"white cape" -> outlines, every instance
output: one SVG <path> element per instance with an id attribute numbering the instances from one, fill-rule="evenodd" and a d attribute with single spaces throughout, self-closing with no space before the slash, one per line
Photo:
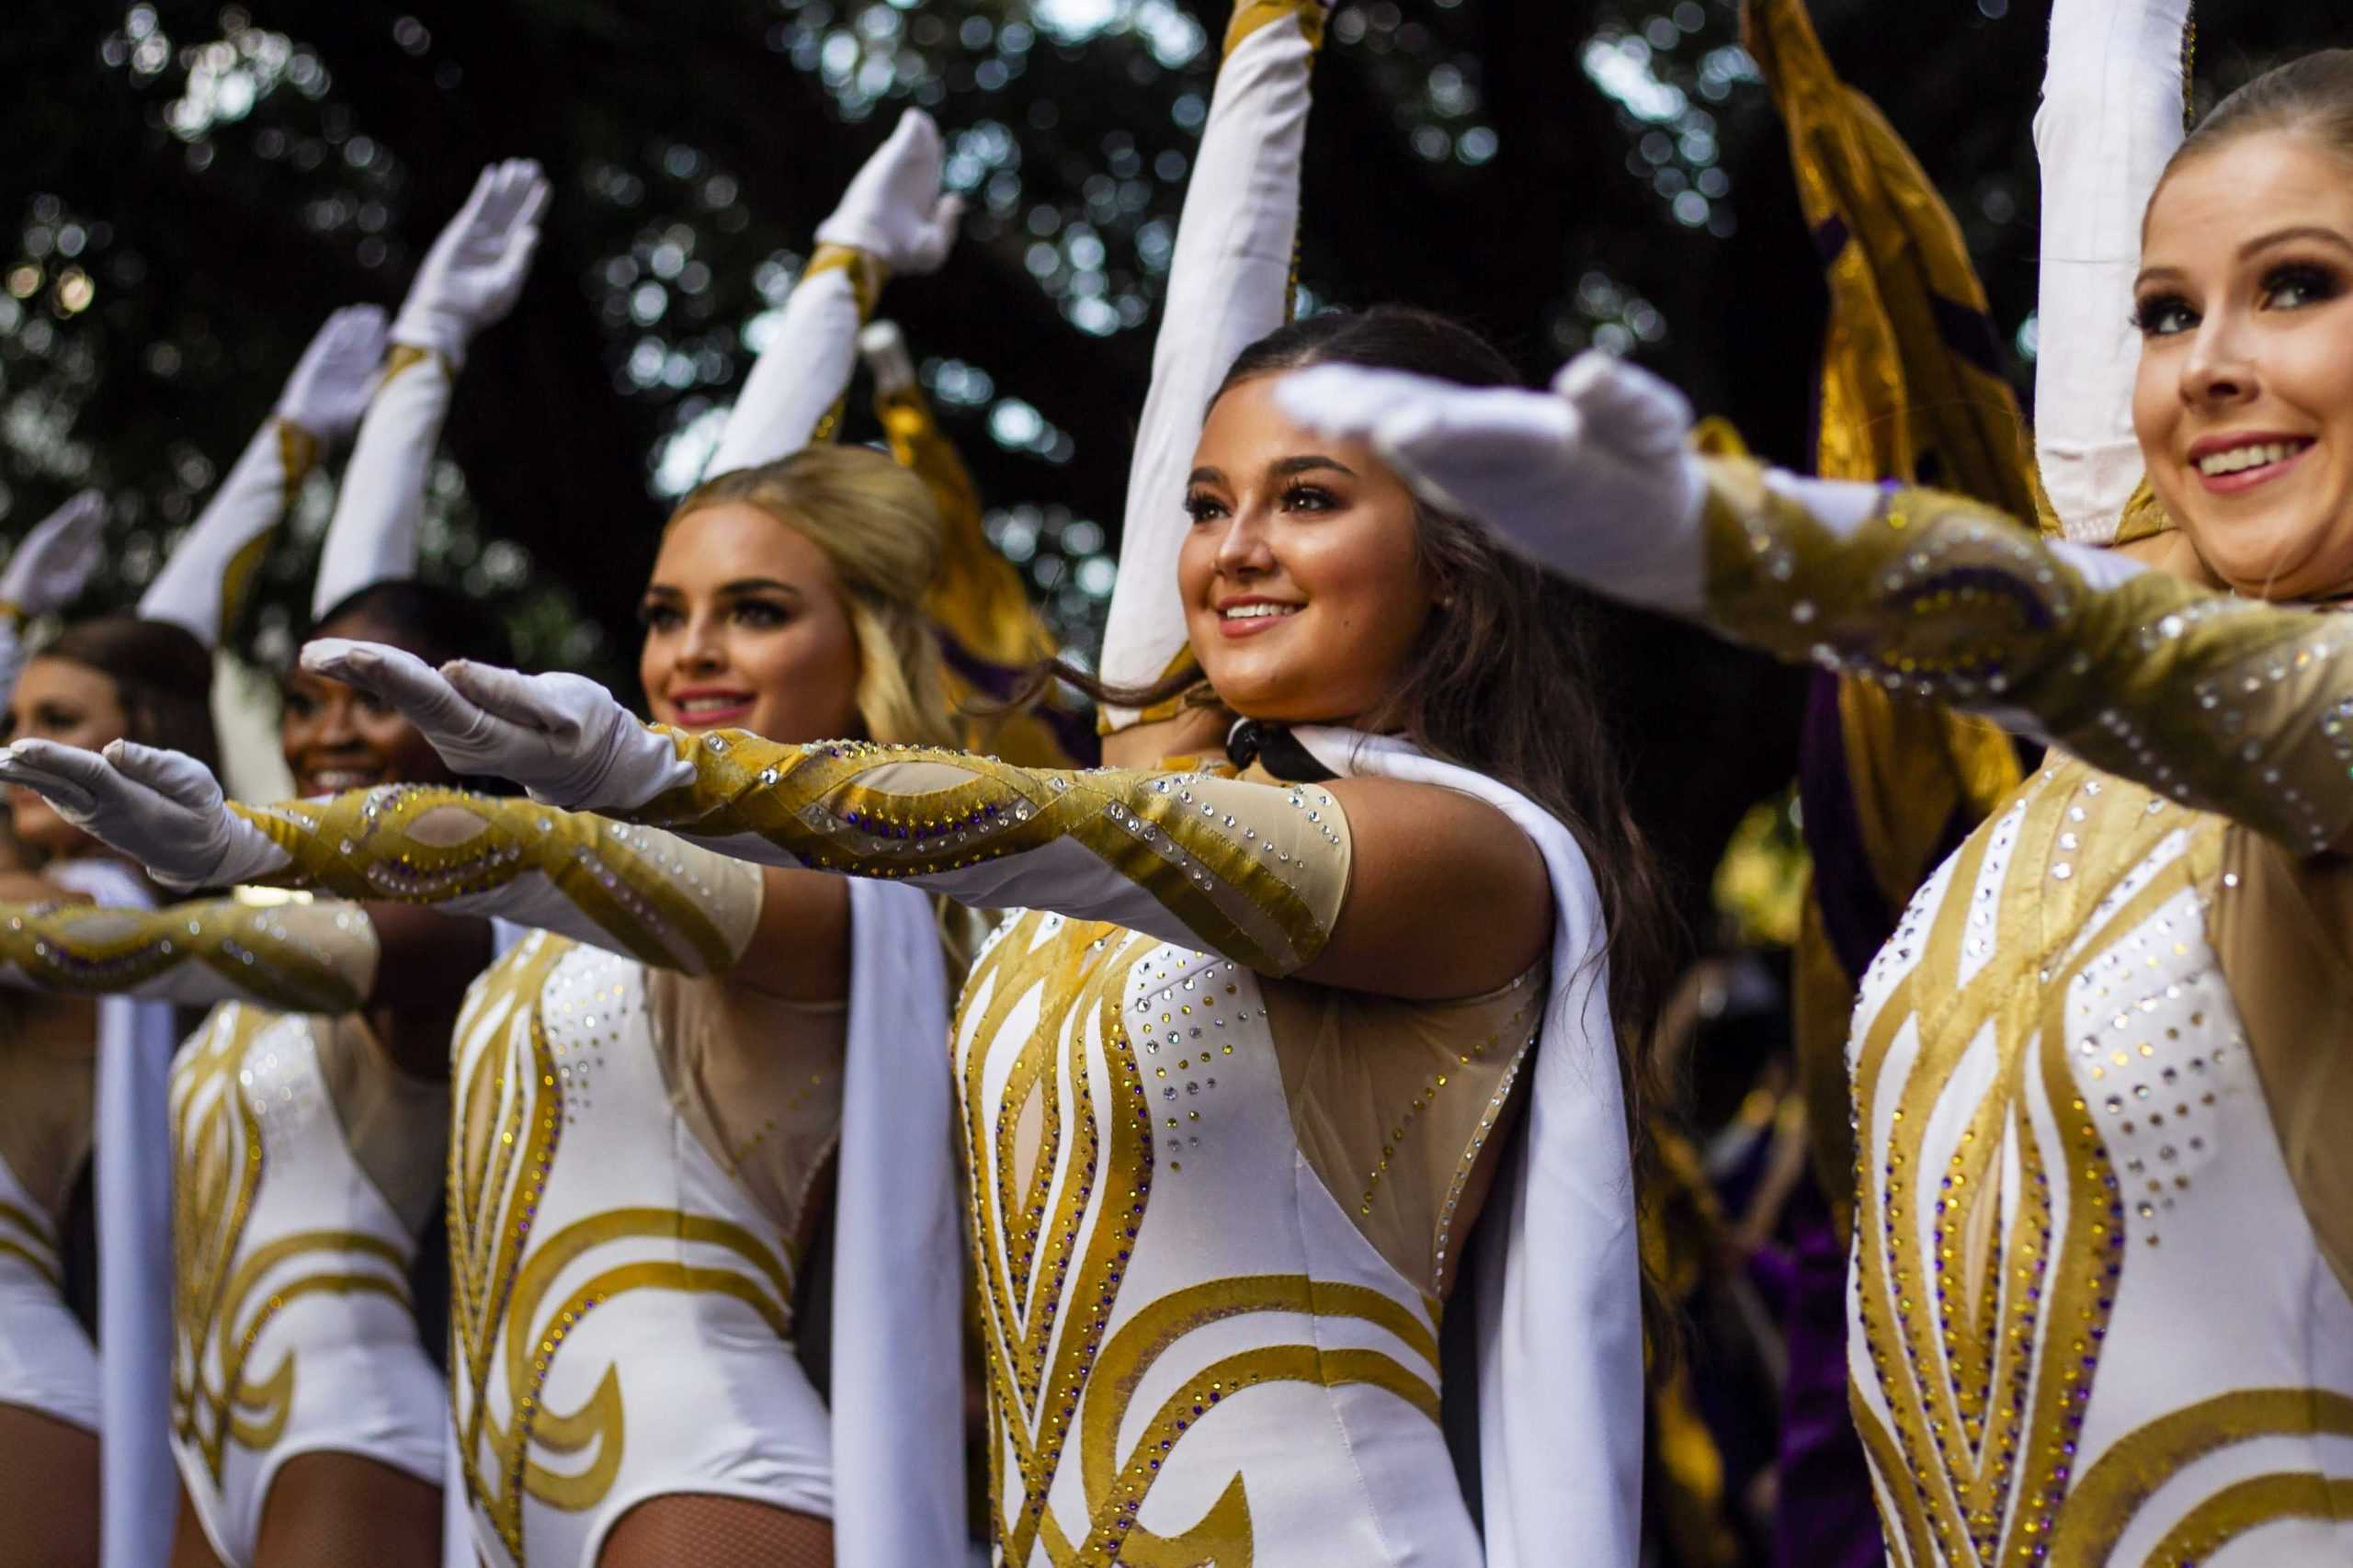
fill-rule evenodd
<path id="1" fill-rule="evenodd" d="M 1608 1006 L 1607 935 L 1597 889 L 1584 853 L 1563 824 L 1525 797 L 1484 776 L 1428 757 L 1405 742 L 1341 729 L 1302 727 L 1291 733 L 1324 766 L 1341 777 L 1382 777 L 1452 789 L 1494 804 L 1535 842 L 1547 865 L 1556 907 L 1550 992 L 1532 1063 L 1521 1133 L 1474 1232 L 1481 1474 L 1487 1568 L 1534 1568 L 1540 1564 L 1633 1568 L 1639 1559 L 1644 1407 L 1643 1349 L 1635 1202 L 1618 1051 Z"/>

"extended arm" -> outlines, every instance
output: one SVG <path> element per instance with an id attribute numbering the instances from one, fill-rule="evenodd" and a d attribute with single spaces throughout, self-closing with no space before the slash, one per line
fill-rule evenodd
<path id="1" fill-rule="evenodd" d="M 235 626 L 248 588 L 277 528 L 325 447 L 351 433 L 368 404 L 387 334 L 384 312 L 375 306 L 353 306 L 334 312 L 305 350 L 276 406 L 140 600 L 141 616 L 180 624 L 210 648 Z"/>
<path id="2" fill-rule="evenodd" d="M 1313 427 L 1368 439 L 1417 483 L 1501 531 L 1546 565 L 1607 594 L 1688 617 L 1764 650 L 1981 712 L 2199 808 L 2219 812 L 2306 852 L 2353 843 L 2353 676 L 2339 653 L 2348 642 L 2344 619 L 2218 596 L 2109 552 L 2040 539 L 1982 506 L 1934 492 L 1794 478 L 1745 462 L 1703 462 L 1683 449 L 1690 415 L 1678 393 L 1643 372 L 1590 355 L 1564 370 L 1552 393 L 1451 388 L 1416 377 L 1325 366 L 1293 376 L 1278 393 L 1291 415 Z"/>
<path id="3" fill-rule="evenodd" d="M 1108 618 L 1101 668 L 1106 680 L 1120 686 L 1145 686 L 1162 677 L 1187 645 L 1183 614 L 1174 585 L 1186 522 L 1181 498 L 1211 399 L 1242 349 L 1283 324 L 1290 316 L 1310 75 L 1329 8 L 1322 0 L 1240 0 L 1228 27 L 1224 57 L 1182 209 L 1152 373 L 1130 472 L 1118 577 Z M 1137 714 L 1115 710 L 1105 716 L 1113 730 L 1134 722 Z"/>
<path id="4" fill-rule="evenodd" d="M 655 831 L 521 800 L 493 798 L 439 787 L 395 785 L 260 808 L 228 804 L 203 767 L 178 754 L 119 744 L 105 756 L 34 742 L 0 753 L 0 772 L 51 792 L 62 810 L 121 852 L 144 859 L 161 881 L 182 885 L 224 882 L 302 889 L 349 900 L 438 907 L 448 913 L 494 916 L 569 936 L 656 965 L 695 974 L 724 972 L 742 956 L 761 915 L 761 877 L 754 869 Z"/>
<path id="5" fill-rule="evenodd" d="M 123 996 L 187 1006 L 244 1000 L 284 1011 L 338 1014 L 360 1007 L 374 987 L 380 953 L 376 933 L 365 913 L 340 903 L 257 904 L 219 899 L 153 910 L 79 904 L 0 906 L 0 984 L 66 994 Z"/>
<path id="6" fill-rule="evenodd" d="M 375 691 L 411 719 L 457 769 L 515 778 L 540 797 L 668 828 L 730 855 L 776 866 L 908 881 L 975 907 L 1038 906 L 1080 919 L 1108 921 L 1227 955 L 1254 969 L 1399 995 L 1459 996 L 1509 979 L 1532 961 L 1551 929 L 1550 892 L 1535 850 L 1497 812 L 1449 791 L 1373 778 L 1285 786 L 1194 773 L 1030 769 L 962 753 L 849 743 L 783 744 L 736 732 L 699 736 L 642 725 L 593 682 L 568 676 L 529 676 L 460 663 L 438 673 L 396 650 L 324 642 L 305 651 L 313 668 Z M 1430 923 L 1428 908 L 1478 889 L 1481 922 Z"/>
<path id="7" fill-rule="evenodd" d="M 2042 186 L 2034 436 L 2044 488 L 2069 540 L 2090 544 L 2111 541 L 2144 468 L 2130 415 L 2142 344 L 2131 320 L 2143 211 L 2184 132 L 2184 38 L 2191 0 L 2056 0 L 2052 9 L 2050 56 L 2034 131 Z"/>

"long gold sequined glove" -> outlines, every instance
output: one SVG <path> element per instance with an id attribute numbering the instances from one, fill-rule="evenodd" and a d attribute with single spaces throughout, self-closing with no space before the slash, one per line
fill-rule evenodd
<path id="1" fill-rule="evenodd" d="M 293 1013 L 345 1013 L 361 1006 L 372 988 L 379 958 L 377 936 L 365 913 L 343 903 L 260 903 L 219 899 L 151 910 L 94 905 L 0 905 L 0 984 L 56 993 L 119 996 L 196 1006 L 239 1000 Z"/>
<path id="2" fill-rule="evenodd" d="M 179 754 L 119 743 L 101 754 L 30 740 L 0 750 L 0 778 L 40 790 L 60 812 L 109 846 L 145 863 L 161 881 L 182 886 L 243 884 L 295 887 L 350 899 L 437 905 L 456 913 L 504 916 L 688 973 L 730 969 L 750 941 L 761 903 L 760 877 L 752 868 L 654 832 L 529 801 L 491 798 L 443 788 L 396 785 L 258 808 L 227 803 L 203 766 Z"/>
<path id="3" fill-rule="evenodd" d="M 916 883 L 974 908 L 1033 907 L 1119 925 L 1220 953 L 1261 972 L 1287 974 L 1308 963 L 1325 944 L 1346 891 L 1350 844 L 1345 817 L 1330 793 L 1313 786 L 1275 786 L 1196 773 L 1028 769 L 965 753 L 839 742 L 787 745 L 735 731 L 693 735 L 655 726 L 647 733 L 667 741 L 692 778 L 626 814 L 752 860 Z"/>
<path id="4" fill-rule="evenodd" d="M 2353 826 L 2353 653 L 2345 619 L 2218 595 L 2106 552 L 2038 539 L 1977 504 L 1931 491 L 1891 489 L 1849 532 L 1819 508 L 1827 486 L 1772 483 L 1753 464 L 1711 463 L 1705 516 L 1709 619 L 1733 635 L 1773 652 L 1982 711 L 2040 736 L 2094 765 L 2313 853 L 2345 844 Z"/>
<path id="5" fill-rule="evenodd" d="M 1697 619 L 1767 651 L 1982 713 L 2199 808 L 2215 811 L 2308 852 L 2345 845 L 2353 832 L 2353 683 L 2343 619 L 2218 596 L 2109 552 L 2050 540 L 1972 502 L 1934 492 L 1797 478 L 1740 460 L 1700 460 L 1688 451 L 1688 404 L 1655 377 L 1597 354 L 1574 360 L 1548 392 L 1463 388 L 1398 373 L 1325 365 L 1288 376 L 1275 392 L 1286 412 L 1310 428 L 1368 440 L 1425 492 L 1491 527 L 1551 568 L 1602 592 Z"/>
<path id="6" fill-rule="evenodd" d="M 304 648 L 304 665 L 369 690 L 411 721 L 455 769 L 510 778 L 542 797 L 618 819 L 663 826 L 745 860 L 913 882 L 974 908 L 1038 907 L 1208 948 L 1264 972 L 1295 971 L 1323 949 L 1346 889 L 1349 841 L 1339 806 L 1326 792 L 1186 774 L 1034 770 L 961 752 L 849 743 L 780 744 L 735 731 L 694 734 L 640 723 L 605 690 L 574 675 L 529 675 L 456 661 L 438 671 L 386 645 L 317 640 Z"/>
<path id="7" fill-rule="evenodd" d="M 750 941 L 761 903 L 761 881 L 756 869 L 658 832 L 525 801 L 488 797 L 441 788 L 396 784 L 313 801 L 230 809 L 284 852 L 290 863 L 270 881 L 327 892 L 345 898 L 438 905 L 455 912 L 496 916 L 571 937 L 662 967 L 697 975 L 732 969 Z"/>

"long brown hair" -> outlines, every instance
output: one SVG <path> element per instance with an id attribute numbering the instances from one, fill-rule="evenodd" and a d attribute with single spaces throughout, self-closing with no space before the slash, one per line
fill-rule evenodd
<path id="1" fill-rule="evenodd" d="M 1624 775 L 1591 673 L 1598 666 L 1589 649 L 1590 602 L 1582 591 L 1512 555 L 1483 528 L 1418 500 L 1415 508 L 1421 563 L 1438 602 L 1384 703 L 1355 722 L 1358 728 L 1402 736 L 1427 754 L 1496 779 L 1536 802 L 1570 830 L 1589 864 L 1605 918 L 1608 986 L 1639 1200 L 1654 1190 L 1650 1117 L 1665 1100 L 1648 1042 L 1673 975 L 1678 936 L 1660 869 L 1627 803 Z M 1243 351 L 1216 393 L 1258 377 L 1326 362 L 1404 370 L 1474 387 L 1518 381 L 1504 357 L 1470 328 L 1434 312 L 1387 305 L 1358 313 L 1329 313 L 1292 322 Z M 1201 679 L 1189 668 L 1142 690 L 1114 690 L 1065 669 L 1055 673 L 1104 700 L 1141 709 L 1165 701 Z M 1656 1348 L 1673 1344 L 1655 1293 L 1645 1279 L 1645 1307 Z"/>
<path id="2" fill-rule="evenodd" d="M 107 677 L 114 684 L 127 720 L 127 738 L 138 744 L 184 752 L 218 773 L 219 745 L 209 706 L 212 667 L 210 653 L 191 632 L 175 624 L 119 612 L 71 623 L 34 655 L 78 664 Z"/>

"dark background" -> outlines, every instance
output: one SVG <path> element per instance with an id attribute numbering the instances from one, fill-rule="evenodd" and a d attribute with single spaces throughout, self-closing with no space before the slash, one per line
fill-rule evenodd
<path id="1" fill-rule="evenodd" d="M 1026 568 L 1071 645 L 1090 649 L 1098 627 L 1173 225 L 1227 12 L 1209 0 L 458 0 L 103 5 L 17 6 L 0 38 L 0 536 L 13 538 L 84 483 L 114 497 L 114 547 L 87 608 L 129 603 L 267 410 L 301 346 L 329 309 L 358 300 L 395 305 L 413 265 L 488 159 L 528 154 L 545 163 L 557 192 L 534 276 L 514 316 L 479 339 L 461 382 L 437 477 L 427 572 L 480 591 L 510 618 L 534 663 L 585 666 L 630 692 L 631 614 L 666 504 L 694 475 L 757 335 L 846 180 L 908 102 L 926 106 L 951 139 L 950 176 L 973 200 L 962 242 L 941 276 L 896 281 L 885 295 L 991 504 L 993 538 Z M 1589 343 L 1627 350 L 1677 381 L 1772 458 L 1801 464 L 1824 294 L 1798 214 L 1783 137 L 1723 0 L 1352 0 L 1339 10 L 1316 78 L 1301 271 L 1308 307 L 1405 300 L 1464 315 L 1495 336 L 1532 380 Z M 1966 228 L 2023 392 L 2029 381 L 2036 196 L 2029 133 L 2047 9 L 2032 0 L 1819 0 L 1813 11 L 1830 55 L 1912 142 Z M 1697 635 L 1612 611 L 1597 675 L 1617 700 L 1643 812 L 1694 892 L 1735 818 L 1788 779 L 1800 681 Z M 2219 0 L 2200 6 L 2200 99 L 2331 30 L 2307 8 Z M 265 662 L 284 657 L 332 494 L 315 479 L 239 642 Z"/>

